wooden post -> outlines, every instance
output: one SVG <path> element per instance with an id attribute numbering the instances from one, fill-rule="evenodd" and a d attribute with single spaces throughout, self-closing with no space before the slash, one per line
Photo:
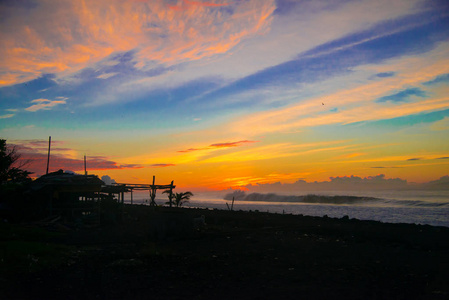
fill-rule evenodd
<path id="1" fill-rule="evenodd" d="M 131 187 L 131 206 L 133 203 L 133 190 Z"/>
<path id="2" fill-rule="evenodd" d="M 47 163 L 46 174 L 48 174 L 49 170 L 49 163 L 50 157 L 51 141 L 51 136 L 49 136 L 49 140 L 48 151 Z"/>
<path id="3" fill-rule="evenodd" d="M 84 168 L 85 174 L 87 177 L 87 170 L 86 159 L 86 155 L 84 155 Z"/>
<path id="4" fill-rule="evenodd" d="M 169 201 L 169 206 L 172 207 L 172 201 L 173 203 L 172 199 L 173 183 L 175 181 L 172 181 L 170 185 Z"/>
<path id="5" fill-rule="evenodd" d="M 155 199 L 155 191 L 153 187 L 152 186 L 150 193 L 151 200 L 150 201 L 150 206 L 156 206 Z"/>
<path id="6" fill-rule="evenodd" d="M 152 189 L 152 200 L 153 206 L 156 206 L 155 198 L 156 194 L 156 190 L 154 186 L 155 184 L 155 177 L 153 174 Z"/>
<path id="7" fill-rule="evenodd" d="M 150 206 L 156 206 L 155 199 L 156 194 L 155 183 L 155 177 L 153 174 L 153 183 L 152 183 L 150 195 L 151 199 Z"/>

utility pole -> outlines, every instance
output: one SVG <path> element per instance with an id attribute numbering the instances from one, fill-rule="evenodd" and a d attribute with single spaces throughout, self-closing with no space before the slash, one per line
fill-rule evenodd
<path id="1" fill-rule="evenodd" d="M 86 155 L 84 155 L 84 168 L 85 174 L 87 177 L 87 172 L 86 159 Z"/>
<path id="2" fill-rule="evenodd" d="M 49 170 L 50 153 L 51 145 L 51 136 L 49 136 L 49 140 L 48 151 L 47 163 L 46 174 L 48 174 Z"/>

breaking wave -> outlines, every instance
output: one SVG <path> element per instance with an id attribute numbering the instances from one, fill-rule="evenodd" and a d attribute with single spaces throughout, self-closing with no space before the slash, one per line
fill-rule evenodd
<path id="1" fill-rule="evenodd" d="M 237 201 L 266 202 L 275 202 L 294 203 L 317 204 L 355 205 L 361 205 L 365 204 L 374 205 L 397 206 L 440 207 L 449 207 L 449 201 L 438 202 L 415 200 L 395 200 L 372 197 L 362 196 L 336 195 L 321 195 L 311 194 L 298 196 L 294 195 L 281 195 L 273 193 L 261 194 L 263 193 L 252 193 L 247 195 L 242 191 L 236 191 L 233 193 L 227 194 L 224 198 L 224 200 L 232 200 L 233 198 Z"/>

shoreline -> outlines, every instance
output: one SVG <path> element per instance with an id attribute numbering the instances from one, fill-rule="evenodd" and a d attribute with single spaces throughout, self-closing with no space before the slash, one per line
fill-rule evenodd
<path id="1" fill-rule="evenodd" d="M 449 194 L 445 191 L 438 191 L 438 193 L 412 195 L 388 191 L 366 193 L 362 191 L 353 191 L 348 194 L 337 194 L 333 192 L 328 195 L 311 191 L 300 195 L 268 193 L 251 193 L 244 196 L 248 199 L 237 198 L 234 203 L 234 210 L 255 211 L 279 213 L 290 213 L 298 215 L 321 216 L 327 215 L 331 217 L 340 218 L 347 215 L 351 218 L 356 218 L 362 220 L 373 220 L 392 223 L 425 224 L 449 227 Z M 196 194 L 185 207 L 228 209 L 226 203 L 231 207 L 232 199 L 224 199 L 219 195 Z M 133 202 L 142 205 L 143 195 L 139 195 Z M 156 199 L 157 203 L 165 203 L 165 199 Z M 308 194 L 311 201 L 303 201 Z M 281 200 L 296 200 L 287 202 Z M 129 199 L 124 201 L 129 203 Z"/>

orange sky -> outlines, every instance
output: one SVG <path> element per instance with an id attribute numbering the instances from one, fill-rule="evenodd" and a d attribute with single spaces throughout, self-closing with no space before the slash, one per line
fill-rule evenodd
<path id="1" fill-rule="evenodd" d="M 45 171 L 48 135 L 53 138 L 51 170 L 63 169 L 83 172 L 83 156 L 87 154 L 89 172 L 100 176 L 107 175 L 119 182 L 149 183 L 154 174 L 160 184 L 174 180 L 179 187 L 193 190 L 234 188 L 254 184 L 325 181 L 337 176 L 367 177 L 385 173 L 385 178 L 399 178 L 412 182 L 428 182 L 449 174 L 449 30 L 446 4 L 419 0 L 377 1 L 296 2 L 287 0 L 209 1 L 47 1 L 42 0 L 34 3 L 9 1 L 0 3 L 2 25 L 0 55 L 0 137 L 19 146 L 25 157 L 33 159 L 30 168 L 38 176 Z"/>

